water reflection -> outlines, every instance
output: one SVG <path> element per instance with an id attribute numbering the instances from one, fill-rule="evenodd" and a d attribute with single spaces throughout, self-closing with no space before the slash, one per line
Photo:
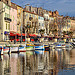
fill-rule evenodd
<path id="1" fill-rule="evenodd" d="M 48 51 L 43 52 L 43 54 L 39 52 L 40 53 L 33 51 L 28 51 L 24 53 L 17 54 L 15 53 L 10 55 L 6 54 L 2 56 L 0 56 L 0 75 L 70 75 L 71 72 L 73 74 L 71 75 L 75 75 L 75 49 L 70 50 L 68 49 L 59 49 L 55 50 L 51 50 L 50 52 Z"/>

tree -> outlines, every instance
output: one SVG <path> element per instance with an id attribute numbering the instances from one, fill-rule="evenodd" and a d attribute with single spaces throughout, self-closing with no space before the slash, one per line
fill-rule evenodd
<path id="1" fill-rule="evenodd" d="M 53 33 L 56 37 L 57 31 L 57 29 L 54 29 L 53 32 Z"/>
<path id="2" fill-rule="evenodd" d="M 40 29 L 39 31 L 41 35 L 42 37 L 45 32 L 45 29 Z"/>
<path id="3" fill-rule="evenodd" d="M 68 31 L 68 35 L 71 39 L 73 35 L 73 32 L 71 30 L 69 33 Z"/>

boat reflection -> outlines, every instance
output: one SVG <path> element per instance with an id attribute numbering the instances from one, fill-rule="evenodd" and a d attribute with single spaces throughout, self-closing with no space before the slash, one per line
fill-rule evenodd
<path id="1" fill-rule="evenodd" d="M 2 58 L 0 55 L 0 75 L 59 75 L 64 74 L 62 75 L 66 74 L 68 75 L 70 71 L 71 72 L 74 74 L 75 74 L 75 49 L 70 50 L 62 49 L 60 50 L 54 50 L 48 51 L 44 51 L 43 54 L 39 52 L 31 51 L 29 51 L 17 54 L 16 53 L 9 55 L 8 54 L 4 55 L 3 56 Z"/>

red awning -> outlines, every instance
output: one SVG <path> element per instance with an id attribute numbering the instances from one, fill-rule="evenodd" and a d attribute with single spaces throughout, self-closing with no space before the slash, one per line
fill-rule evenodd
<path id="1" fill-rule="evenodd" d="M 16 36 L 16 34 L 10 32 L 10 36 Z"/>
<path id="2" fill-rule="evenodd" d="M 33 36 L 36 37 L 38 35 L 33 34 L 29 34 L 29 36 Z"/>
<path id="3" fill-rule="evenodd" d="M 16 35 L 21 36 L 21 34 L 17 33 L 16 34 Z"/>
<path id="4" fill-rule="evenodd" d="M 26 36 L 26 34 L 22 33 L 22 36 Z"/>

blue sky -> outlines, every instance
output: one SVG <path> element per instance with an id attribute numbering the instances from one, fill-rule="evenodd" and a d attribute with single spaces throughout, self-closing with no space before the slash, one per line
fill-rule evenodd
<path id="1" fill-rule="evenodd" d="M 10 0 L 13 2 L 21 6 L 24 6 L 25 4 L 29 4 L 35 7 L 43 7 L 44 9 L 51 10 L 51 11 L 58 10 L 59 14 L 62 15 L 67 16 L 67 15 L 71 16 L 75 16 L 75 0 Z"/>

